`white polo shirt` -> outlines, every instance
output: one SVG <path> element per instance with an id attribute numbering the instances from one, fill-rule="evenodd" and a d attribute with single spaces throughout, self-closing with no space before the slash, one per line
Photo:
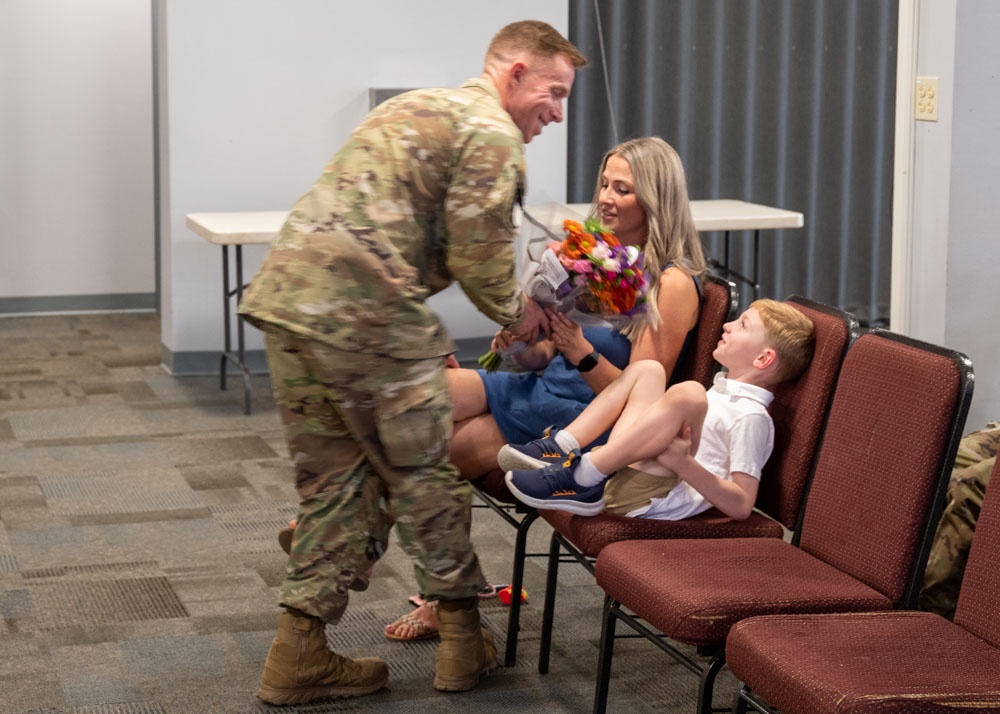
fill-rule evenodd
<path id="1" fill-rule="evenodd" d="M 774 425 L 767 409 L 775 396 L 767 389 L 726 378 L 724 371 L 716 375 L 712 388 L 707 393 L 708 406 L 699 446 L 695 458 L 699 464 L 721 479 L 732 480 L 732 472 L 742 472 L 760 480 L 762 468 L 772 452 L 774 440 Z M 650 505 L 628 512 L 627 516 L 667 520 L 681 520 L 707 510 L 713 506 L 696 490 L 682 479 L 665 497 L 652 499 Z"/>

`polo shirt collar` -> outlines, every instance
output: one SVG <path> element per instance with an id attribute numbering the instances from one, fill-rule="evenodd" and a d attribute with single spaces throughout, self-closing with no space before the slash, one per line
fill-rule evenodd
<path id="1" fill-rule="evenodd" d="M 733 399 L 748 398 L 758 402 L 766 408 L 770 405 L 774 398 L 774 393 L 762 387 L 734 380 L 728 379 L 725 371 L 720 371 L 715 376 L 712 389 Z"/>

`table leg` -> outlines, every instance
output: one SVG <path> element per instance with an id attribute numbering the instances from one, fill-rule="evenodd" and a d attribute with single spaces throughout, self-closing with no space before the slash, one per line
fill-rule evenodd
<path id="1" fill-rule="evenodd" d="M 227 366 L 227 356 L 231 351 L 231 336 L 230 321 L 229 298 L 230 294 L 229 277 L 229 262 L 228 245 L 222 245 L 223 296 L 224 338 L 224 348 L 220 358 L 220 390 L 226 390 Z"/>
<path id="2" fill-rule="evenodd" d="M 712 258 L 712 263 L 721 269 L 727 279 L 734 278 L 749 285 L 752 289 L 754 300 L 758 299 L 760 291 L 759 274 L 760 258 L 759 254 L 760 238 L 760 229 L 755 229 L 753 237 L 753 272 L 751 276 L 746 276 L 730 267 L 730 231 L 724 231 L 724 262 L 721 264 Z"/>
<path id="3" fill-rule="evenodd" d="M 759 277 L 759 256 L 760 230 L 758 229 L 754 231 L 754 243 L 753 266 L 753 279 L 752 283 L 754 298 L 754 300 L 758 299 L 760 290 Z"/>
<path id="4" fill-rule="evenodd" d="M 226 390 L 227 361 L 231 362 L 240 370 L 243 383 L 244 399 L 244 414 L 251 414 L 252 390 L 249 371 L 245 364 L 245 338 L 243 321 L 236 316 L 237 352 L 233 353 L 231 334 L 231 312 L 236 312 L 243 293 L 242 245 L 235 245 L 235 288 L 230 288 L 228 245 L 223 245 L 224 334 L 224 349 L 220 359 L 220 390 Z M 236 303 L 231 310 L 230 302 L 235 295 Z"/>
<path id="5" fill-rule="evenodd" d="M 731 275 L 730 262 L 730 231 L 726 230 L 724 234 L 724 264 L 727 275 L 727 279 Z"/>

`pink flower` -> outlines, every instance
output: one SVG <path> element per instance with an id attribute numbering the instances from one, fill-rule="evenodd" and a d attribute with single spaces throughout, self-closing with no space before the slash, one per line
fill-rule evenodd
<path id="1" fill-rule="evenodd" d="M 591 251 L 589 256 L 598 261 L 603 261 L 611 256 L 611 250 L 605 242 L 598 240 Z"/>

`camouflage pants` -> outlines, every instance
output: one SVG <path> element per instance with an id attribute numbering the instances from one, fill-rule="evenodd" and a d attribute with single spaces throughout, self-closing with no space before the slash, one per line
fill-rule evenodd
<path id="1" fill-rule="evenodd" d="M 447 460 L 453 419 L 442 359 L 400 360 L 382 356 L 348 352 L 274 328 L 264 334 L 271 377 L 295 471 L 300 504 L 295 537 L 281 594 L 282 603 L 312 614 L 331 624 L 338 622 L 347 606 L 349 589 L 363 589 L 371 568 L 387 547 L 390 530 L 395 523 L 401 545 L 413 559 L 418 587 L 430 598 L 454 599 L 474 596 L 485 582 L 466 527 L 471 499 L 471 486 L 457 477 L 457 469 Z"/>
<path id="2" fill-rule="evenodd" d="M 932 545 L 926 566 L 923 587 L 918 597 L 918 608 L 953 619 L 968 556 L 987 485 L 994 467 L 1000 443 L 1000 422 L 989 422 L 985 428 L 967 435 L 960 443 L 948 488 L 945 505 Z"/>

